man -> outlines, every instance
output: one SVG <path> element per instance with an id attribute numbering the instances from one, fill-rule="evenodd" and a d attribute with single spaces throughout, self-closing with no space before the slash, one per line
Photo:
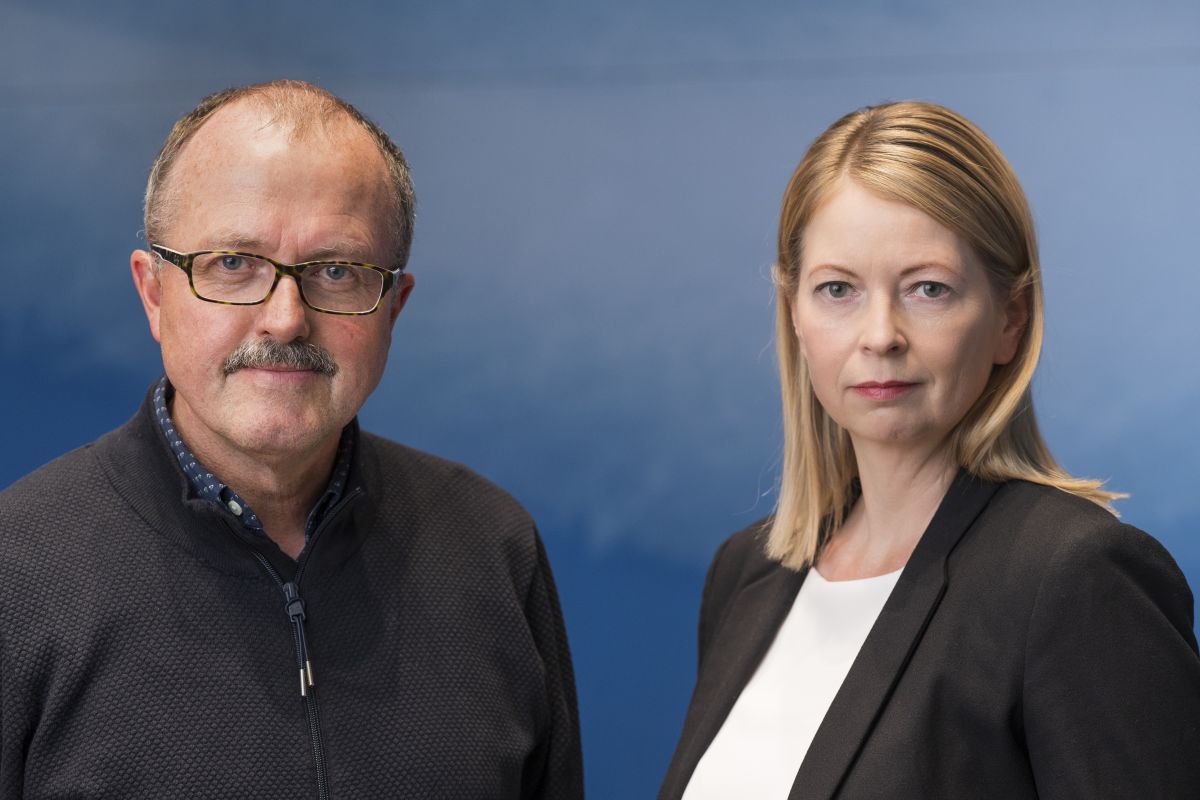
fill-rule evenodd
<path id="1" fill-rule="evenodd" d="M 338 98 L 308 83 L 284 81 L 215 93 L 175 125 L 151 172 L 146 197 L 146 247 L 130 257 L 133 278 L 166 370 L 130 423 L 14 484 L 0 498 L 0 797 L 132 797 L 581 798 L 582 771 L 573 675 L 559 606 L 546 556 L 529 517 L 507 494 L 459 466 L 359 431 L 355 414 L 381 379 L 393 326 L 414 285 L 404 269 L 412 236 L 413 195 L 404 158 L 387 135 Z"/>

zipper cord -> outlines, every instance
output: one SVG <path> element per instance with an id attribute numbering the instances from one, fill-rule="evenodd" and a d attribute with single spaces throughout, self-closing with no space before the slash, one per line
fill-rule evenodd
<path id="1" fill-rule="evenodd" d="M 304 603 L 299 594 L 298 586 L 312 551 L 321 532 L 355 499 L 364 493 L 362 487 L 356 487 L 326 512 L 325 516 L 311 536 L 299 560 L 294 580 L 286 583 L 267 558 L 253 546 L 249 548 L 251 553 L 282 592 L 285 599 L 285 611 L 292 625 L 293 636 L 300 675 L 300 692 L 305 702 L 314 756 L 319 800 L 327 800 L 331 797 L 311 660 L 308 651 L 305 627 L 306 616 Z M 238 538 L 237 534 L 230 528 L 230 534 Z"/>
<path id="2" fill-rule="evenodd" d="M 285 596 L 285 610 L 292 623 L 300 676 L 300 690 L 301 696 L 307 697 L 307 690 L 315 685 L 311 661 L 309 656 L 305 632 L 305 612 L 304 601 L 300 597 L 295 583 L 287 582 L 282 585 L 282 589 Z"/>
<path id="3" fill-rule="evenodd" d="M 300 676 L 300 694 L 304 698 L 312 742 L 317 776 L 319 800 L 329 800 L 331 795 L 329 786 L 317 704 L 315 692 L 308 691 L 315 686 L 305 631 L 305 612 L 304 601 L 300 598 L 298 588 L 294 582 L 284 582 L 278 572 L 260 552 L 252 551 L 254 556 L 283 593 L 285 600 L 285 610 L 291 622 Z"/>

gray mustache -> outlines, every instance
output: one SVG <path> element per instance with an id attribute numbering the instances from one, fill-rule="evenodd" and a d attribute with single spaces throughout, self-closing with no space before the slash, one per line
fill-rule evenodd
<path id="1" fill-rule="evenodd" d="M 327 376 L 333 376 L 338 372 L 338 366 L 328 351 L 316 344 L 297 342 L 282 343 L 270 338 L 262 338 L 241 343 L 224 361 L 221 368 L 226 376 L 242 368 L 255 368 L 286 367 L 293 369 L 314 371 Z"/>

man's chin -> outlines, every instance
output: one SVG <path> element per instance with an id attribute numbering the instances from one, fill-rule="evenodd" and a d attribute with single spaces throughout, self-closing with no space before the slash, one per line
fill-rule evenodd
<path id="1" fill-rule="evenodd" d="M 272 461 L 301 458 L 305 455 L 319 450 L 327 441 L 336 439 L 340 432 L 335 431 L 303 429 L 283 431 L 247 431 L 235 433 L 231 438 L 232 443 L 241 451 L 253 454 L 260 459 Z"/>

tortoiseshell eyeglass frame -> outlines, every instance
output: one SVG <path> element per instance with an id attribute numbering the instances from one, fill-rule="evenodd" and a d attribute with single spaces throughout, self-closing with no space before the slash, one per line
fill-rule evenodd
<path id="1" fill-rule="evenodd" d="M 383 298 L 405 271 L 402 267 L 390 269 L 367 263 L 341 260 L 321 260 L 288 265 L 254 253 L 220 250 L 204 250 L 187 253 L 181 253 L 157 244 L 149 244 L 150 250 L 160 258 L 176 266 L 187 274 L 192 294 L 201 301 L 218 304 L 239 306 L 258 305 L 269 299 L 283 276 L 289 276 L 295 280 L 300 297 L 305 306 L 317 312 L 338 315 L 359 316 L 372 314 L 377 310 Z M 273 283 L 263 298 L 250 302 L 216 300 L 202 296 L 195 288 L 192 272 L 192 264 L 196 257 L 209 254 L 238 256 L 258 259 L 273 265 L 276 273 Z M 384 279 L 379 298 L 371 309 L 360 311 L 341 311 L 322 308 L 313 305 L 305 298 L 301 280 L 304 270 L 318 265 L 327 266 L 343 266 L 370 269 L 381 273 Z"/>

